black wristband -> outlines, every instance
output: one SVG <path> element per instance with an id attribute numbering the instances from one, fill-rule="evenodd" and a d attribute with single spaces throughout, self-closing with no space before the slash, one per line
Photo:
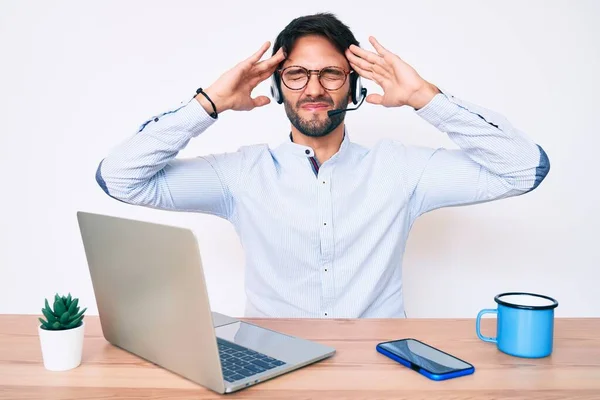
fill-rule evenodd
<path id="1" fill-rule="evenodd" d="M 214 112 L 209 114 L 212 118 L 217 119 L 218 117 L 218 115 L 216 107 L 212 100 L 209 97 L 202 89 L 203 88 L 198 88 L 196 92 L 196 94 L 202 94 L 210 103 L 211 104 L 214 111 Z"/>

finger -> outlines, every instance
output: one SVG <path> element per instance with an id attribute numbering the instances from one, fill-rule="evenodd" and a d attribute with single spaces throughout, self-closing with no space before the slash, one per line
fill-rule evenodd
<path id="1" fill-rule="evenodd" d="M 372 71 L 373 63 L 372 63 L 365 59 L 361 58 L 350 52 L 349 51 L 346 55 L 347 58 L 350 63 L 356 65 L 362 69 L 363 70 L 368 71 Z"/>
<path id="2" fill-rule="evenodd" d="M 270 46 L 270 42 L 268 41 L 262 45 L 260 49 L 251 56 L 245 60 L 245 63 L 252 65 L 259 61 L 260 59 L 266 51 Z"/>
<path id="3" fill-rule="evenodd" d="M 358 65 L 351 62 L 350 64 L 353 70 L 357 72 L 360 76 L 370 80 L 374 80 L 373 77 L 373 73 L 372 71 L 368 71 L 363 69 L 359 66 Z"/>
<path id="4" fill-rule="evenodd" d="M 285 60 L 285 53 L 281 47 L 273 56 L 256 64 L 256 70 L 261 73 L 267 70 L 271 70 L 271 74 L 275 69 L 281 62 Z"/>
<path id="5" fill-rule="evenodd" d="M 374 75 L 378 75 L 386 79 L 391 79 L 391 75 L 388 70 L 376 64 L 374 64 L 372 68 Z"/>
<path id="6" fill-rule="evenodd" d="M 274 57 L 272 65 L 258 65 L 250 71 L 249 76 L 250 81 L 253 82 L 253 85 L 257 85 L 259 83 L 272 76 L 275 71 L 279 65 L 279 63 L 284 60 L 279 58 L 281 57 L 279 56 L 275 58 Z M 281 60 L 279 62 L 275 60 Z"/>
<path id="7" fill-rule="evenodd" d="M 374 104 L 382 104 L 383 100 L 383 98 L 381 95 L 377 94 L 369 94 L 366 98 L 365 100 L 369 103 Z"/>
<path id="8" fill-rule="evenodd" d="M 390 80 L 386 77 L 375 71 L 373 71 L 372 74 L 372 80 L 375 82 L 385 90 L 386 86 L 387 87 Z"/>
<path id="9" fill-rule="evenodd" d="M 372 44 L 375 49 L 381 56 L 386 56 L 384 55 L 392 54 L 380 44 L 375 37 L 371 36 L 369 38 L 369 42 Z"/>
<path id="10" fill-rule="evenodd" d="M 264 81 L 272 76 L 274 71 L 275 67 L 271 68 L 271 69 L 263 71 L 264 72 L 254 74 L 248 78 L 248 81 L 251 87 L 253 88 L 263 81 Z"/>
<path id="11" fill-rule="evenodd" d="M 357 46 L 352 44 L 348 49 L 350 53 L 356 56 L 366 60 L 372 63 L 377 64 L 384 66 L 386 61 L 379 55 L 369 51 L 363 49 Z"/>
<path id="12" fill-rule="evenodd" d="M 356 65 L 351 64 L 352 68 L 362 77 L 369 80 L 374 81 L 375 81 L 374 75 L 372 71 L 368 71 L 364 70 L 358 66 Z"/>
<path id="13" fill-rule="evenodd" d="M 374 81 L 378 84 L 383 87 L 386 82 L 390 80 L 389 76 L 386 74 L 382 74 L 373 69 L 371 70 L 366 70 L 356 64 L 350 63 L 351 67 L 364 78 Z M 375 69 L 381 70 L 381 67 L 374 66 Z"/>
<path id="14" fill-rule="evenodd" d="M 370 36 L 369 39 L 370 42 L 376 50 L 382 57 L 387 63 L 391 68 L 390 73 L 392 69 L 393 71 L 393 67 L 391 67 L 395 63 L 407 64 L 402 58 L 383 47 L 377 40 L 374 36 Z"/>
<path id="15" fill-rule="evenodd" d="M 270 99 L 268 97 L 264 96 L 259 96 L 257 97 L 252 99 L 253 105 L 256 107 L 260 107 L 266 105 L 270 103 Z"/>
<path id="16" fill-rule="evenodd" d="M 379 71 L 384 75 L 388 77 L 392 76 L 393 72 L 393 68 L 389 65 L 383 60 L 381 64 L 377 63 L 372 63 L 362 58 L 358 57 L 354 54 L 348 51 L 346 55 L 347 59 L 352 63 L 359 65 L 363 70 L 371 71 L 375 71 L 375 70 Z M 378 57 L 381 59 L 381 57 L 377 56 Z"/>
<path id="17" fill-rule="evenodd" d="M 372 70 L 375 65 L 376 65 L 388 72 L 386 73 L 389 75 L 393 74 L 393 66 L 381 57 L 381 56 L 370 53 L 375 59 L 377 62 L 373 63 L 366 59 L 359 57 L 355 54 L 349 50 L 346 51 L 346 56 L 349 60 L 351 59 L 358 63 L 359 62 L 355 60 L 363 60 L 371 64 L 368 68 L 367 65 L 363 63 L 362 67 L 363 69 Z"/>

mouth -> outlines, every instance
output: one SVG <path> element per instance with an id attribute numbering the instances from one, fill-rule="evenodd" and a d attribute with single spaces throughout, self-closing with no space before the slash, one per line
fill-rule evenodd
<path id="1" fill-rule="evenodd" d="M 301 106 L 302 110 L 313 111 L 318 111 L 330 108 L 330 105 L 326 103 L 306 103 Z"/>

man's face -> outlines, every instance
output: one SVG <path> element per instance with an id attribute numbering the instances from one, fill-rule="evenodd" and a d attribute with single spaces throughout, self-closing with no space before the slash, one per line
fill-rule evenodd
<path id="1" fill-rule="evenodd" d="M 283 94 L 285 111 L 292 125 L 305 135 L 313 137 L 321 137 L 330 133 L 343 121 L 345 113 L 340 113 L 330 118 L 326 115 L 328 110 L 337 109 L 345 109 L 350 101 L 349 92 L 350 88 L 349 79 L 346 75 L 343 85 L 336 90 L 327 90 L 321 84 L 316 73 L 312 73 L 305 87 L 298 90 L 289 89 L 282 81 L 281 86 Z M 346 71 L 350 70 L 349 64 L 345 56 L 338 51 L 327 39 L 319 36 L 306 36 L 297 40 L 293 49 L 289 54 L 282 67 L 295 66 L 301 66 L 309 70 L 319 70 L 331 66 L 338 67 Z"/>

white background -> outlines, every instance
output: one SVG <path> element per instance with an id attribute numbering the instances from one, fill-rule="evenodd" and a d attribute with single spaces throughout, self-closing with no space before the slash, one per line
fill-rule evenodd
<path id="1" fill-rule="evenodd" d="M 600 16 L 600 3 L 592 1 L 451 1 L 390 1 L 386 7 L 372 3 L 350 8 L 348 1 L 306 2 L 189 1 L 152 1 L 54 2 L 4 1 L 0 2 L 0 225 L 0 313 L 39 313 L 45 297 L 70 292 L 95 315 L 97 310 L 76 219 L 76 211 L 82 210 L 191 227 L 198 235 L 213 309 L 240 317 L 244 308 L 244 253 L 232 225 L 213 216 L 160 211 L 125 205 L 106 196 L 93 179 L 98 164 L 111 148 L 136 131 L 150 116 L 175 108 L 191 98 L 198 86 L 206 87 L 226 70 L 255 52 L 265 40 L 272 41 L 293 17 L 330 10 L 351 28 L 363 47 L 371 50 L 367 35 L 372 35 L 414 67 L 423 77 L 460 98 L 500 112 L 544 147 L 551 161 L 551 173 L 538 189 L 524 196 L 474 206 L 437 210 L 420 218 L 412 230 L 404 263 L 405 301 L 408 317 L 474 317 L 479 309 L 494 306 L 493 295 L 505 291 L 533 291 L 553 296 L 560 302 L 556 316 L 600 316 L 598 293 L 600 255 L 597 161 L 600 143 L 597 122 L 600 86 L 600 32 L 594 25 Z M 266 142 L 274 146 L 287 139 L 289 124 L 282 107 L 274 103 L 251 112 L 227 112 L 202 136 L 192 141 L 181 157 L 236 150 L 240 145 Z M 348 114 L 346 121 L 352 140 L 368 147 L 386 136 L 411 144 L 453 147 L 448 138 L 407 109 L 388 109 L 365 103 L 360 110 Z M 269 95 L 267 82 L 261 83 L 254 93 Z M 372 82 L 365 82 L 371 93 L 381 91 Z"/>

